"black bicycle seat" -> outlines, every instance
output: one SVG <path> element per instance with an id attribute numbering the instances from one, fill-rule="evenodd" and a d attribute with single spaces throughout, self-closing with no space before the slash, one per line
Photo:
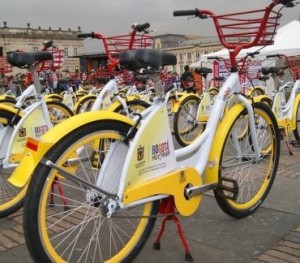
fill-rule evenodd
<path id="1" fill-rule="evenodd" d="M 141 69 L 145 69 L 150 68 L 153 70 L 157 70 L 162 66 L 172 65 L 176 65 L 177 62 L 176 55 L 166 52 L 162 52 L 152 49 L 139 49 L 135 50 L 132 50 L 121 52 L 119 58 L 119 62 L 121 66 L 130 70 L 134 70 L 135 71 Z"/>
<path id="2" fill-rule="evenodd" d="M 46 51 L 30 52 L 25 52 L 13 51 L 7 53 L 7 61 L 8 61 L 10 65 L 15 66 L 21 68 L 27 68 L 33 65 L 37 62 L 40 62 L 53 59 L 52 55 L 53 54 Z"/>

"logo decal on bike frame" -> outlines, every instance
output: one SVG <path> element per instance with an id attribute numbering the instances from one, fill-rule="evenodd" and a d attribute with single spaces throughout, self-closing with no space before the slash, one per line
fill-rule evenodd
<path id="1" fill-rule="evenodd" d="M 26 137 L 27 131 L 26 133 L 26 128 L 20 128 L 19 131 L 19 137 Z"/>
<path id="2" fill-rule="evenodd" d="M 137 161 L 139 161 L 143 160 L 144 156 L 144 147 L 140 146 L 139 146 L 137 150 Z"/>

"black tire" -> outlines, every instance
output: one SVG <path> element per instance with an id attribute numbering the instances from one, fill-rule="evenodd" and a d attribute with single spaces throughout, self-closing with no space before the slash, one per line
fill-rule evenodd
<path id="1" fill-rule="evenodd" d="M 254 153 L 251 136 L 250 132 L 247 132 L 247 136 L 241 140 L 238 138 L 239 128 L 245 124 L 248 115 L 246 110 L 242 111 L 232 123 L 226 135 L 224 133 L 224 140 L 222 143 L 222 149 L 219 164 L 219 179 L 218 186 L 214 193 L 218 204 L 225 213 L 236 218 L 242 218 L 251 215 L 263 203 L 269 192 L 275 179 L 279 161 L 280 153 L 280 142 L 278 125 L 274 115 L 270 108 L 264 103 L 261 102 L 253 104 L 255 115 L 258 143 L 261 150 L 260 160 L 254 161 Z"/>
<path id="2" fill-rule="evenodd" d="M 176 140 L 180 145 L 184 147 L 188 145 L 194 141 L 203 131 L 206 126 L 200 123 L 196 120 L 198 107 L 201 99 L 192 95 L 191 97 L 187 97 L 181 102 L 178 111 L 175 113 L 174 118 L 173 129 Z"/>
<path id="3" fill-rule="evenodd" d="M 0 172 L 1 170 L 0 179 L 0 218 L 5 217 L 17 211 L 22 207 L 24 198 L 26 193 L 26 188 L 19 188 L 12 185 L 7 180 L 16 168 L 5 168 L 5 170 L 1 164 Z M 0 129 L 8 128 L 12 125 L 12 126 L 16 124 L 20 121 L 20 116 L 14 114 L 14 113 L 2 110 L 0 110 L 0 125 L 1 125 Z M 14 124 L 11 124 L 13 120 Z"/>
<path id="4" fill-rule="evenodd" d="M 128 210 L 120 209 L 117 214 L 113 214 L 109 219 L 106 215 L 107 211 L 101 202 L 101 194 L 74 183 L 43 164 L 39 164 L 33 173 L 24 204 L 24 235 L 31 256 L 35 262 L 57 262 L 62 259 L 69 262 L 78 262 L 82 257 L 87 261 L 97 258 L 100 263 L 117 255 L 121 257 L 117 259 L 113 258 L 112 262 L 132 262 L 144 245 L 150 235 L 155 223 L 159 205 L 158 201 L 135 207 Z M 72 131 L 54 145 L 44 157 L 64 169 L 69 169 L 71 173 L 92 184 L 96 181 L 95 175 L 99 174 L 100 163 L 95 165 L 95 161 L 101 159 L 96 157 L 95 151 L 102 141 L 106 141 L 106 147 L 100 149 L 109 147 L 110 143 L 122 140 L 132 126 L 121 122 L 105 120 L 93 122 Z M 124 160 L 120 160 L 119 156 L 111 155 L 114 166 L 107 175 L 101 175 L 101 179 L 111 181 L 115 178 L 116 185 L 119 179 L 114 176 L 120 176 L 119 165 Z M 62 196 L 50 191 L 54 183 L 60 183 L 67 204 L 63 203 Z M 51 194 L 55 196 L 54 201 L 48 205 Z M 108 191 L 114 193 L 113 187 L 103 187 Z M 80 162 L 73 162 L 79 157 L 83 157 Z M 74 161 L 69 162 L 70 158 Z"/>

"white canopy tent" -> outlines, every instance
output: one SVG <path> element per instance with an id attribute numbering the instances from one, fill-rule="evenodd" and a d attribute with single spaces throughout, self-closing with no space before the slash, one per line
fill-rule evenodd
<path id="1" fill-rule="evenodd" d="M 244 57 L 247 53 L 252 52 L 259 50 L 261 56 L 265 57 L 266 55 L 275 54 L 282 54 L 290 56 L 300 55 L 300 22 L 295 20 L 291 22 L 280 28 L 274 38 L 274 44 L 269 46 L 262 47 L 258 46 L 248 49 L 244 49 L 239 53 L 238 57 Z M 206 58 L 212 56 L 217 56 L 221 57 L 225 59 L 229 58 L 229 53 L 227 49 L 223 49 L 219 51 L 201 56 L 201 60 L 194 63 L 190 65 L 191 68 L 200 67 L 202 61 L 206 61 Z"/>

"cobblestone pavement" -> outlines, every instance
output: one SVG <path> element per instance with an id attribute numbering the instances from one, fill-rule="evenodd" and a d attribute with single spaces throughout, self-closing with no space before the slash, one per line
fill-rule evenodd
<path id="1" fill-rule="evenodd" d="M 298 226 L 290 230 L 272 245 L 262 254 L 257 256 L 257 258 L 253 261 L 247 261 L 253 263 L 261 263 L 265 262 L 274 263 L 300 263 L 300 220 Z M 3 263 L 14 261 L 7 261 L 1 257 L 3 255 L 9 251 L 14 251 L 15 248 L 22 247 L 26 250 L 25 242 L 23 234 L 22 221 L 22 209 L 14 214 L 0 220 L 0 262 Z M 287 178 L 300 179 L 300 148 L 292 148 L 294 155 L 289 155 L 286 147 L 282 144 L 280 163 L 277 176 L 280 178 Z M 22 258 L 19 262 L 31 262 L 27 251 L 23 252 L 27 258 L 21 257 Z M 300 190 L 296 194 L 299 203 L 300 197 Z M 226 262 L 224 261 L 213 261 L 216 262 Z M 180 260 L 179 262 L 184 262 L 184 260 Z M 201 262 L 210 262 L 205 260 Z M 8 258 L 11 258 L 12 253 Z M 300 216 L 300 213 L 296 214 Z M 161 253 L 165 253 L 162 250 Z"/>

